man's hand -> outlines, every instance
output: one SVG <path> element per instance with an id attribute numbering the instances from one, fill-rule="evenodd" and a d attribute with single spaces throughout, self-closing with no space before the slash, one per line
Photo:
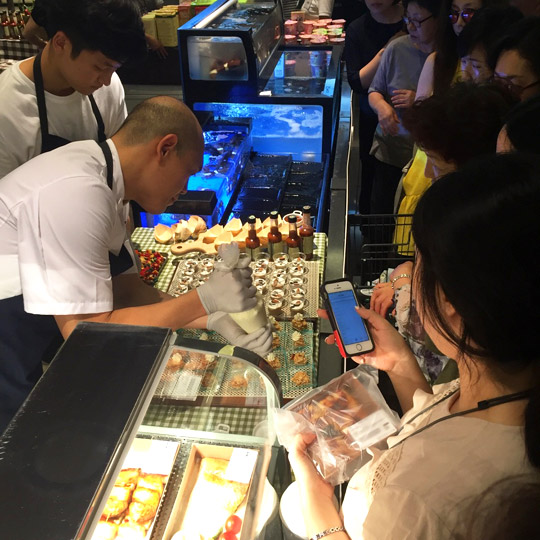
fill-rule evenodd
<path id="1" fill-rule="evenodd" d="M 234 321 L 227 313 L 221 312 L 215 312 L 208 316 L 208 322 L 207 326 L 209 330 L 213 330 L 219 333 L 233 345 L 248 349 L 263 357 L 270 352 L 272 345 L 272 332 L 269 324 L 262 328 L 252 333 L 247 333 L 238 325 Z"/>
<path id="2" fill-rule="evenodd" d="M 391 98 L 392 105 L 396 108 L 409 108 L 414 103 L 416 95 L 416 91 L 402 89 L 398 89 L 393 91 L 393 95 Z"/>
<path id="3" fill-rule="evenodd" d="M 378 120 L 381 126 L 382 131 L 384 135 L 397 135 L 399 131 L 399 126 L 400 120 L 392 106 L 385 102 L 380 104 L 378 115 Z"/>

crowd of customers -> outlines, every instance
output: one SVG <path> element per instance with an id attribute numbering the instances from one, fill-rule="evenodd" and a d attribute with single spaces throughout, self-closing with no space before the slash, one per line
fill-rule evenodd
<path id="1" fill-rule="evenodd" d="M 476 0 L 423 0 L 375 3 L 367 0 L 368 13 L 350 24 L 345 53 L 349 81 L 360 102 L 360 147 L 362 192 L 358 205 L 361 214 L 412 214 L 411 241 L 403 263 L 396 267 L 387 283 L 378 283 L 373 290 L 370 307 L 357 310 L 370 328 L 376 349 L 353 359 L 388 373 L 403 412 L 399 433 L 370 451 L 372 458 L 348 482 L 341 510 L 333 506 L 333 489 L 321 478 L 307 453 L 314 434 L 299 434 L 289 456 L 299 487 L 301 509 L 308 537 L 331 536 L 332 540 L 429 538 L 510 539 L 539 537 L 539 523 L 535 513 L 540 497 L 540 360 L 537 335 L 540 289 L 531 270 L 540 262 L 536 245 L 540 238 L 540 16 L 540 5 L 534 0 L 507 5 L 504 1 Z M 401 29 L 395 20 L 401 8 L 404 24 Z"/>

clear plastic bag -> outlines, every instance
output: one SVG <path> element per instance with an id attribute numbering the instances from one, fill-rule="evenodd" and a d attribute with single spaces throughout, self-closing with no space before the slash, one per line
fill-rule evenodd
<path id="1" fill-rule="evenodd" d="M 360 366 L 291 402 L 276 412 L 275 418 L 276 430 L 280 444 L 289 449 L 292 445 L 296 435 L 303 432 L 314 433 L 317 437 L 308 448 L 308 453 L 322 476 L 329 484 L 336 485 L 348 480 L 361 467 L 364 449 L 386 438 L 397 430 L 399 423 L 399 418 L 387 405 L 372 376 Z"/>

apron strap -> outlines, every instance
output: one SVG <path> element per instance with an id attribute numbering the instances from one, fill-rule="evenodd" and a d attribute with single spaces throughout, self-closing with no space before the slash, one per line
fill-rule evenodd
<path id="1" fill-rule="evenodd" d="M 34 82 L 36 91 L 36 95 L 40 122 L 40 126 L 42 141 L 42 147 L 44 144 L 49 134 L 48 127 L 48 123 L 43 82 L 41 67 L 41 57 L 42 53 L 41 50 L 34 60 L 33 69 Z"/>
<path id="2" fill-rule="evenodd" d="M 107 138 L 105 133 L 105 129 L 103 120 L 100 112 L 98 107 L 92 94 L 88 96 L 98 127 L 98 142 L 103 143 Z"/>
<path id="3" fill-rule="evenodd" d="M 108 187 L 112 190 L 113 182 L 113 162 L 112 153 L 109 146 L 106 141 L 98 143 L 103 152 L 105 158 L 107 169 L 107 183 Z"/>

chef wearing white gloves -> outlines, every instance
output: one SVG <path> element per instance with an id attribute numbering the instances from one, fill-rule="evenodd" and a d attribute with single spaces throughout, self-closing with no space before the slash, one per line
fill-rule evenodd
<path id="1" fill-rule="evenodd" d="M 5 177 L 0 195 L 0 260 L 3 270 L 0 286 L 0 434 L 41 375 L 41 363 L 54 355 L 57 347 L 50 347 L 56 336 L 67 338 L 79 321 L 159 326 L 173 328 L 206 326 L 208 315 L 217 312 L 237 312 L 252 308 L 257 301 L 249 267 L 214 273 L 205 285 L 175 299 L 145 284 L 139 279 L 127 241 L 125 226 L 130 200 L 134 200 L 151 213 L 162 213 L 185 188 L 188 178 L 202 167 L 204 146 L 202 131 L 193 113 L 177 99 L 157 96 L 139 104 L 114 136 L 101 144 L 91 141 L 75 142 L 34 158 Z M 266 333 L 238 334 L 238 327 L 224 325 L 222 332 L 230 342 L 263 352 L 267 338 Z"/>

